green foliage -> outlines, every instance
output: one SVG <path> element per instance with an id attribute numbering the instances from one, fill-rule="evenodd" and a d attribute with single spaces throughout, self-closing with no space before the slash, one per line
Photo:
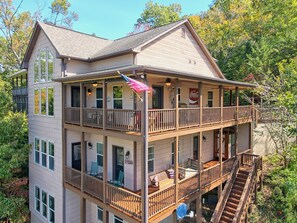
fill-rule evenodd
<path id="1" fill-rule="evenodd" d="M 297 174 L 296 170 L 297 162 L 296 155 L 297 157 L 297 146 L 292 150 L 293 152 L 292 157 L 296 157 L 291 160 L 291 163 L 288 168 L 281 168 L 279 165 L 280 157 L 277 155 L 273 155 L 269 157 L 265 165 L 267 165 L 269 170 L 267 174 L 264 179 L 264 189 L 258 194 L 257 211 L 253 218 L 254 222 L 258 222 L 261 218 L 261 222 L 282 223 L 280 222 L 290 223 L 297 222 Z"/>
<path id="2" fill-rule="evenodd" d="M 2 118 L 8 111 L 12 109 L 12 102 L 11 87 L 9 83 L 3 80 L 2 79 L 0 75 L 0 77 L 0 112 L 0 118 Z"/>
<path id="3" fill-rule="evenodd" d="M 146 6 L 137 22 L 134 26 L 134 30 L 131 34 L 141 32 L 147 30 L 151 28 L 155 28 L 173 22 L 177 21 L 181 19 L 181 5 L 177 3 L 173 3 L 168 6 L 161 4 L 155 3 L 152 1 L 146 2 Z"/>

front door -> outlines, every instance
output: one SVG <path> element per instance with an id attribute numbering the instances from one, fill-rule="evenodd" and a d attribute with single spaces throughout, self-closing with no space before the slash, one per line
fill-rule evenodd
<path id="1" fill-rule="evenodd" d="M 113 176 L 115 180 L 118 180 L 119 175 L 120 171 L 124 172 L 124 148 L 122 147 L 117 146 L 113 146 L 113 155 L 114 153 L 113 160 L 113 164 L 114 162 L 113 168 L 114 166 Z"/>
<path id="2" fill-rule="evenodd" d="M 72 143 L 72 168 L 76 169 L 77 170 L 81 171 L 81 143 L 79 142 L 75 143 Z"/>
<path id="3" fill-rule="evenodd" d="M 199 136 L 194 136 L 193 139 L 193 158 L 194 160 L 198 160 L 198 156 L 199 144 Z"/>
<path id="4" fill-rule="evenodd" d="M 80 107 L 80 87 L 78 86 L 72 86 L 71 89 L 71 107 Z"/>
<path id="5" fill-rule="evenodd" d="M 163 100 L 164 90 L 163 86 L 153 86 L 153 90 L 152 103 L 152 108 L 155 109 L 163 109 L 164 105 L 163 104 Z"/>

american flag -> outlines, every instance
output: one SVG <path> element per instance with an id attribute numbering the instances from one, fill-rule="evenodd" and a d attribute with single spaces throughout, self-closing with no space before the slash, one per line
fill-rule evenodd
<path id="1" fill-rule="evenodd" d="M 145 84 L 128 77 L 122 74 L 120 74 L 121 76 L 126 82 L 132 90 L 138 93 L 139 92 L 150 90 L 150 87 Z"/>

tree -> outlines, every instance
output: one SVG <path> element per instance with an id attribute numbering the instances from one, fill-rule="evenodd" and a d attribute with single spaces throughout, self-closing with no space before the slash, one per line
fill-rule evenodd
<path id="1" fill-rule="evenodd" d="M 28 44 L 34 22 L 29 12 L 19 12 L 19 10 L 23 1 L 21 1 L 17 7 L 13 7 L 12 0 L 0 0 L 0 30 L 3 36 L 4 37 L 0 37 L 0 51 L 2 56 L 0 58 L 0 63 L 6 71 L 5 74 L 20 68 L 22 61 L 22 59 Z"/>
<path id="2" fill-rule="evenodd" d="M 56 25 L 67 26 L 65 27 L 71 28 L 73 24 L 73 21 L 78 21 L 79 17 L 77 13 L 73 11 L 69 11 L 69 9 L 71 6 L 70 2 L 67 1 L 69 0 L 54 0 L 51 4 L 51 8 L 50 6 L 51 11 L 51 15 L 47 18 L 44 19 L 45 22 L 50 23 Z"/>
<path id="3" fill-rule="evenodd" d="M 168 6 L 161 4 L 155 3 L 152 1 L 146 2 L 146 6 L 137 22 L 134 26 L 134 30 L 131 34 L 141 32 L 149 29 L 158 27 L 173 22 L 177 21 L 181 19 L 181 5 L 176 3 L 171 4 Z"/>
<path id="4" fill-rule="evenodd" d="M 257 90 L 259 94 L 263 97 L 266 107 L 266 127 L 275 146 L 276 152 L 281 158 L 284 167 L 287 168 L 290 162 L 294 158 L 291 156 L 295 153 L 292 153 L 297 146 L 297 141 L 295 140 L 297 136 L 297 65 L 297 59 L 293 59 L 288 61 L 283 61 L 278 64 L 278 75 L 271 74 L 263 76 L 262 87 Z"/>

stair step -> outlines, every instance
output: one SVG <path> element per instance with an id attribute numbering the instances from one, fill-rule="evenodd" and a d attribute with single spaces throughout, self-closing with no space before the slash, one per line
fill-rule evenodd
<path id="1" fill-rule="evenodd" d="M 242 188 L 241 190 L 233 188 L 232 187 L 231 194 L 236 194 L 240 196 L 242 195 Z"/>
<path id="2" fill-rule="evenodd" d="M 237 174 L 236 179 L 240 179 L 246 181 L 247 177 L 243 175 L 238 175 Z"/>
<path id="3" fill-rule="evenodd" d="M 239 200 L 229 197 L 227 201 L 227 204 L 229 202 L 233 203 L 237 205 L 239 204 Z"/>
<path id="4" fill-rule="evenodd" d="M 236 210 L 238 205 L 237 205 L 233 203 L 229 202 L 230 203 L 227 203 L 225 207 L 231 208 L 232 210 Z"/>
<path id="5" fill-rule="evenodd" d="M 227 212 L 229 211 L 224 210 L 223 214 L 221 215 L 224 216 L 225 216 L 231 219 L 234 219 L 235 213 Z"/>
<path id="6" fill-rule="evenodd" d="M 236 185 L 234 184 L 232 188 L 232 190 L 241 191 L 241 193 L 244 187 L 242 187 L 238 185 Z"/>
<path id="7" fill-rule="evenodd" d="M 247 171 L 243 170 L 239 170 L 238 173 L 248 175 L 250 173 Z"/>
<path id="8" fill-rule="evenodd" d="M 225 212 L 226 211 L 234 215 L 236 212 L 236 208 L 238 207 L 234 208 L 233 208 L 228 205 L 226 205 L 224 211 Z"/>
<path id="9" fill-rule="evenodd" d="M 241 196 L 237 194 L 230 194 L 230 196 L 228 197 L 233 198 L 239 200 L 240 200 Z"/>
<path id="10" fill-rule="evenodd" d="M 225 217 L 227 216 L 222 216 L 221 219 L 222 220 L 228 223 L 232 223 L 233 219 L 231 218 Z"/>
<path id="11" fill-rule="evenodd" d="M 237 181 L 235 181 L 234 185 L 237 185 L 243 188 L 245 186 L 245 182 Z"/>
<path id="12" fill-rule="evenodd" d="M 235 180 L 235 182 L 240 182 L 245 183 L 246 181 L 247 180 L 239 177 L 238 176 Z"/>

